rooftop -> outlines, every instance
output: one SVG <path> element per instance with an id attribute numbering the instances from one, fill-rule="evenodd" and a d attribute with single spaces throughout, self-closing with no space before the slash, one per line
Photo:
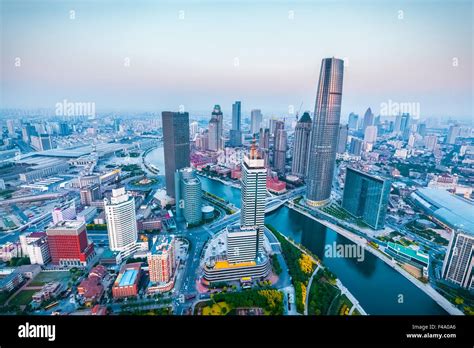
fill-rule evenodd
<path id="1" fill-rule="evenodd" d="M 420 262 L 427 263 L 429 262 L 429 257 L 428 255 L 412 249 L 408 248 L 396 243 L 388 242 L 388 246 L 396 251 L 404 254 L 415 259 L 419 260 Z"/>
<path id="2" fill-rule="evenodd" d="M 138 274 L 138 270 L 134 269 L 127 269 L 122 275 L 121 280 L 120 278 L 118 286 L 122 287 L 129 286 L 133 285 L 134 284 Z"/>

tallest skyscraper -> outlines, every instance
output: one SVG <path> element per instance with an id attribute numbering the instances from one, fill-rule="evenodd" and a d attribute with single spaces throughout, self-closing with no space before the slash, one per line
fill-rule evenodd
<path id="1" fill-rule="evenodd" d="M 330 198 L 334 169 L 340 117 L 342 94 L 344 65 L 343 60 L 334 58 L 326 58 L 322 60 L 314 113 L 308 157 L 307 191 L 306 202 L 312 206 L 320 206 L 325 204 Z"/>

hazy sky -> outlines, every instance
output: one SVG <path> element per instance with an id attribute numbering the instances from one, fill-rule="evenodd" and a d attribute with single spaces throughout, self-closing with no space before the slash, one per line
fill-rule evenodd
<path id="1" fill-rule="evenodd" d="M 261 108 L 265 115 L 284 115 L 290 105 L 313 111 L 321 58 L 335 56 L 349 62 L 345 70 L 342 112 L 345 117 L 352 110 L 362 115 L 369 105 L 377 115 L 383 102 L 418 102 L 422 116 L 473 117 L 473 10 L 471 1 L 302 1 L 298 2 L 214 1 L 45 1 L 1 0 L 1 107 L 53 107 L 59 101 L 96 102 L 96 110 L 178 110 L 179 104 L 191 111 L 212 111 L 213 104 L 221 104 L 226 113 L 234 100 L 241 100 L 244 113 L 252 108 Z"/>

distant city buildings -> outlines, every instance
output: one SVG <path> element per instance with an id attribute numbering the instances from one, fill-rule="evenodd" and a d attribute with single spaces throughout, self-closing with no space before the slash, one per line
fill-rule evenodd
<path id="1" fill-rule="evenodd" d="M 312 206 L 318 206 L 326 204 L 330 197 L 334 171 L 338 131 L 340 119 L 344 65 L 343 60 L 334 58 L 326 58 L 322 60 L 314 116 L 312 126 L 311 137 L 308 160 L 307 185 L 306 202 Z"/>
<path id="2" fill-rule="evenodd" d="M 242 145 L 241 119 L 241 103 L 240 101 L 236 101 L 232 106 L 232 127 L 230 131 L 230 145 L 234 147 L 238 147 Z"/>
<path id="3" fill-rule="evenodd" d="M 162 112 L 163 136 L 164 158 L 165 166 L 166 188 L 167 195 L 174 198 L 175 188 L 175 171 L 190 166 L 190 152 L 189 129 L 189 114 L 186 112 L 181 113 L 177 112 Z"/>
<path id="4" fill-rule="evenodd" d="M 370 125 L 365 128 L 364 135 L 364 141 L 365 141 L 372 144 L 376 142 L 377 136 L 377 126 Z"/>
<path id="5" fill-rule="evenodd" d="M 275 133 L 274 142 L 273 163 L 273 167 L 278 173 L 283 174 L 285 173 L 286 158 L 287 142 L 287 133 L 284 129 L 284 124 L 282 121 L 279 128 L 278 124 Z"/>
<path id="6" fill-rule="evenodd" d="M 390 191 L 391 183 L 389 180 L 380 177 L 367 174 L 355 169 L 348 167 L 346 173 L 342 203 L 343 208 L 352 215 L 363 220 L 368 225 L 376 230 L 384 228 L 386 214 Z"/>
<path id="7" fill-rule="evenodd" d="M 223 149 L 223 114 L 221 110 L 220 105 L 215 105 L 212 114 L 211 120 L 209 121 L 208 132 L 208 149 L 211 151 L 218 151 Z"/>
<path id="8" fill-rule="evenodd" d="M 359 115 L 355 114 L 351 112 L 349 115 L 348 122 L 348 128 L 351 130 L 357 130 L 358 127 Z"/>
<path id="9" fill-rule="evenodd" d="M 367 127 L 375 125 L 374 124 L 374 115 L 372 112 L 370 106 L 366 111 L 364 115 L 362 131 L 365 133 Z"/>

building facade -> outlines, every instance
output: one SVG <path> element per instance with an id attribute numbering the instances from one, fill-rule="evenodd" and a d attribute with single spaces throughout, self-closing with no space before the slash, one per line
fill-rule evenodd
<path id="1" fill-rule="evenodd" d="M 296 175 L 300 177 L 305 177 L 307 169 L 308 152 L 311 132 L 311 127 L 312 121 L 309 112 L 305 112 L 301 117 L 298 122 L 295 128 L 295 134 L 293 150 L 292 169 L 292 174 Z"/>
<path id="2" fill-rule="evenodd" d="M 348 167 L 346 173 L 343 196 L 342 206 L 347 212 L 356 217 L 361 219 L 368 225 L 374 229 L 378 230 L 384 228 L 385 219 L 388 203 L 391 184 L 390 180 L 382 178 L 378 176 L 371 175 L 352 168 Z"/>

